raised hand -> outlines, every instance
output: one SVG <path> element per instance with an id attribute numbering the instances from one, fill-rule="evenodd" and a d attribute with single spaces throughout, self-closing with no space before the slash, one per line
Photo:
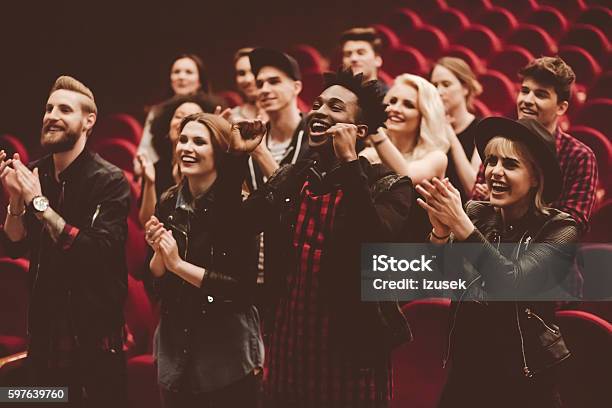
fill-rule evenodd
<path id="1" fill-rule="evenodd" d="M 473 232 L 474 228 L 473 224 L 465 212 L 462 205 L 459 191 L 446 180 L 444 182 L 435 177 L 430 182 L 426 180 L 421 183 L 418 192 L 426 198 L 427 202 L 419 201 L 419 205 L 430 213 L 432 213 L 439 222 L 447 226 L 459 240 L 464 240 Z"/>
<path id="2" fill-rule="evenodd" d="M 231 153 L 251 153 L 260 143 L 264 136 L 268 133 L 269 125 L 264 124 L 262 120 L 256 119 L 244 120 L 233 124 L 227 151 Z"/>
<path id="3" fill-rule="evenodd" d="M 355 124 L 337 123 L 329 128 L 327 132 L 333 139 L 333 146 L 336 157 L 341 161 L 347 162 L 352 161 L 357 159 L 357 155 L 355 147 L 358 134 L 358 128 Z"/>
<path id="4" fill-rule="evenodd" d="M 154 164 L 150 161 L 148 157 L 145 153 L 141 153 L 136 156 L 136 158 L 141 168 L 141 174 L 143 175 L 145 182 L 150 184 L 154 184 L 156 175 Z"/>
<path id="5" fill-rule="evenodd" d="M 3 187 L 8 193 L 11 200 L 17 200 L 21 198 L 22 194 L 21 186 L 17 180 L 17 176 L 15 170 L 11 167 L 14 160 L 20 160 L 18 152 L 14 154 L 13 159 L 6 159 L 7 156 L 4 150 L 0 150 L 0 179 L 2 183 Z"/>
<path id="6" fill-rule="evenodd" d="M 214 114 L 220 116 L 224 119 L 231 123 L 232 123 L 231 118 L 232 115 L 231 108 L 226 108 L 224 111 L 221 106 L 217 105 L 215 109 Z"/>

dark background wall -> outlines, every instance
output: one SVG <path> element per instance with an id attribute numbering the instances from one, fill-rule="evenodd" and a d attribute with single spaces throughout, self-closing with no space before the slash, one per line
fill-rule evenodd
<path id="1" fill-rule="evenodd" d="M 209 71 L 214 89 L 233 89 L 231 58 L 237 48 L 250 45 L 262 45 L 284 49 L 295 43 L 307 43 L 316 47 L 326 56 L 334 51 L 339 33 L 350 26 L 371 23 L 380 18 L 397 0 L 358 1 L 342 0 L 229 1 L 223 0 L 155 2 L 136 2 L 125 0 L 121 2 L 88 1 L 72 2 L 17 1 L 3 2 L 0 8 L 0 133 L 11 133 L 20 137 L 31 150 L 37 146 L 43 107 L 54 79 L 61 74 L 73 75 L 89 86 L 94 92 L 101 114 L 122 111 L 132 113 L 141 120 L 144 106 L 162 99 L 167 89 L 170 63 L 173 56 L 182 51 L 194 51 L 203 57 Z"/>

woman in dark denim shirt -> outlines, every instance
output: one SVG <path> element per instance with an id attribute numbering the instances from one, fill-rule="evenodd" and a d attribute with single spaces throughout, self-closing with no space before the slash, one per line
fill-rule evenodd
<path id="1" fill-rule="evenodd" d="M 225 191 L 223 180 L 236 166 L 230 166 L 233 159 L 224 153 L 231 126 L 223 119 L 212 114 L 197 113 L 182 119 L 176 152 L 183 180 L 163 194 L 154 216 L 145 225 L 147 241 L 155 252 L 150 265 L 161 300 L 161 319 L 155 338 L 155 354 L 158 365 L 158 377 L 164 407 L 243 407 L 256 406 L 264 354 L 259 325 L 259 315 L 251 300 L 257 272 L 249 255 L 255 256 L 254 237 L 242 236 L 232 228 L 232 212 L 241 202 L 240 191 Z"/>
<path id="2" fill-rule="evenodd" d="M 555 306 L 554 302 L 532 301 L 546 298 L 557 289 L 572 263 L 578 231 L 575 221 L 567 214 L 544 205 L 559 196 L 561 177 L 553 138 L 540 123 L 533 119 L 514 120 L 498 117 L 481 120 L 476 129 L 476 144 L 485 164 L 485 176 L 491 195 L 490 202 L 468 202 L 463 210 L 458 190 L 447 181 L 434 180 L 416 188 L 428 201 L 418 200 L 420 205 L 427 210 L 433 226 L 430 238 L 432 243 L 463 242 L 461 254 L 465 261 L 461 274 L 467 280 L 467 290 L 462 292 L 460 300 L 468 298 L 478 301 L 452 303 L 448 346 L 444 361 L 450 361 L 452 366 L 438 407 L 526 407 L 549 408 L 561 406 L 553 368 L 570 355 L 555 321 Z"/>

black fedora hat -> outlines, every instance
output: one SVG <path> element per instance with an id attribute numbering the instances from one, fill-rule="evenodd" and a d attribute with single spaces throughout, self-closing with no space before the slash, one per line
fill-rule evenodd
<path id="1" fill-rule="evenodd" d="M 249 58 L 253 74 L 257 77 L 257 75 L 261 69 L 266 66 L 272 66 L 282 71 L 294 80 L 301 80 L 301 75 L 299 66 L 296 60 L 288 54 L 272 49 L 260 47 L 255 49 L 249 53 Z"/>
<path id="2" fill-rule="evenodd" d="M 545 202 L 549 203 L 557 199 L 561 191 L 562 181 L 554 137 L 540 122 L 531 118 L 526 118 L 515 120 L 503 117 L 491 117 L 483 119 L 477 126 L 475 133 L 475 142 L 480 158 L 485 159 L 485 148 L 491 139 L 498 136 L 523 143 L 532 154 L 544 176 L 544 185 L 543 198 Z"/>

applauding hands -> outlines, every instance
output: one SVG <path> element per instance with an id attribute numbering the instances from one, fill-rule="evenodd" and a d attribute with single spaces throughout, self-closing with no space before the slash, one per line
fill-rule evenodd
<path id="1" fill-rule="evenodd" d="M 166 269 L 175 273 L 182 260 L 178 253 L 178 248 L 177 243 L 173 236 L 171 231 L 165 229 L 163 224 L 153 215 L 145 225 L 145 235 L 147 243 L 153 248 L 157 256 L 160 256 Z"/>

